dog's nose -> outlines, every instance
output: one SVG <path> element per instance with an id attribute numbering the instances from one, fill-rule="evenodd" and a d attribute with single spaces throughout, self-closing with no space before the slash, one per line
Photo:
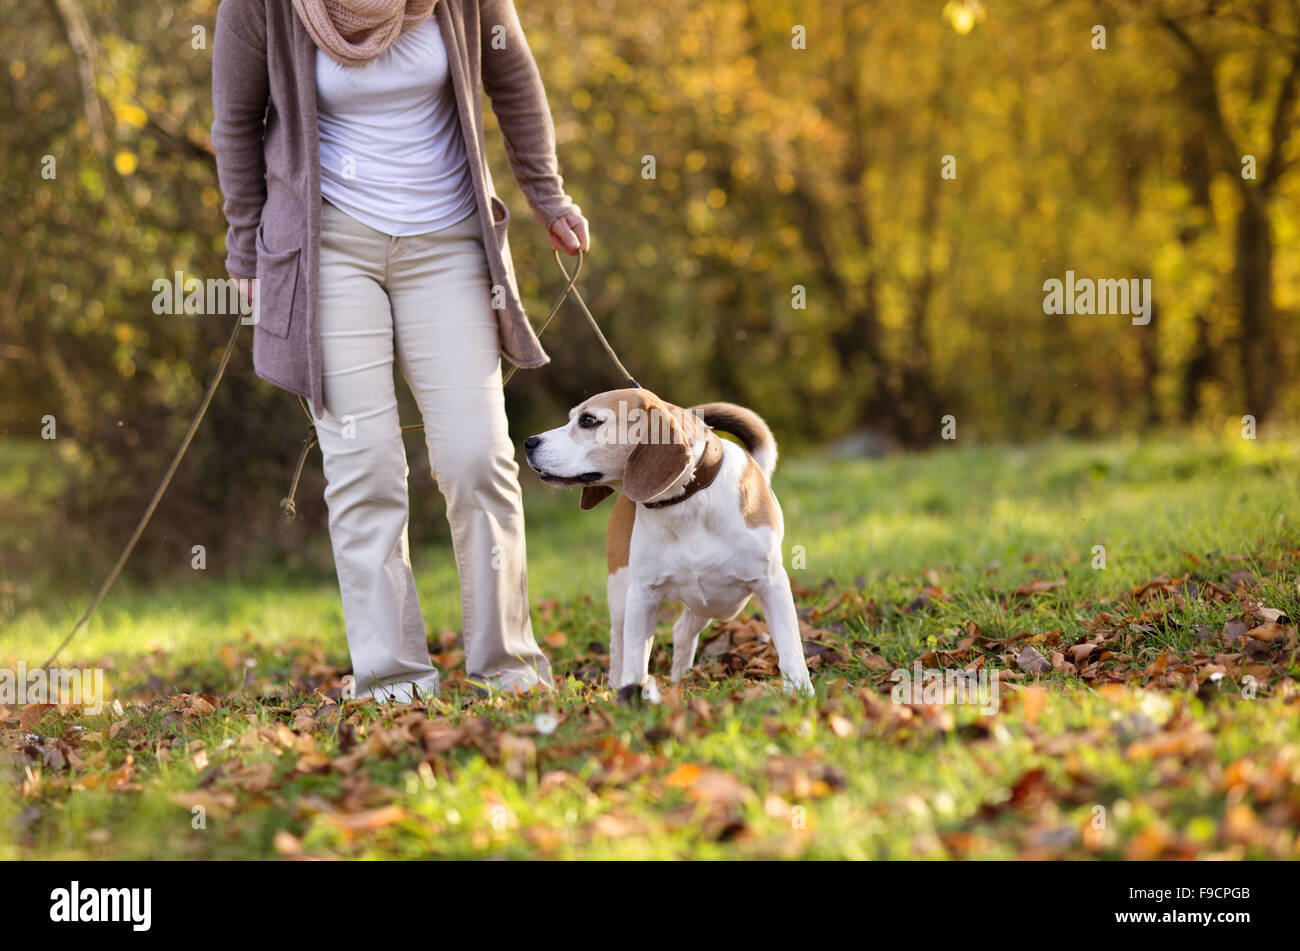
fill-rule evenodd
<path id="1" fill-rule="evenodd" d="M 536 448 L 541 443 L 542 439 L 540 436 L 530 436 L 524 442 L 524 447 L 527 452 L 530 452 Z"/>

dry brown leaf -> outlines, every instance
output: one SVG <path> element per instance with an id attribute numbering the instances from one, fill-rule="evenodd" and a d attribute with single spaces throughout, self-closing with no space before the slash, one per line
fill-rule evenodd
<path id="1" fill-rule="evenodd" d="M 1262 624 L 1249 630 L 1247 636 L 1263 641 L 1270 642 L 1286 638 L 1294 633 L 1294 628 L 1282 624 L 1275 620 L 1267 620 Z"/>
<path id="2" fill-rule="evenodd" d="M 1145 670 L 1144 675 L 1148 677 L 1153 677 L 1163 675 L 1169 667 L 1172 655 L 1168 652 L 1164 652 L 1157 656 Z"/>
<path id="3" fill-rule="evenodd" d="M 1051 663 L 1037 650 L 1031 646 L 1025 646 L 1015 658 L 1015 663 L 1019 668 L 1027 673 L 1038 674 L 1044 674 L 1051 673 L 1053 669 Z"/>
<path id="4" fill-rule="evenodd" d="M 202 808 L 209 817 L 218 817 L 227 815 L 235 808 L 236 798 L 233 794 L 225 791 L 208 789 L 189 792 L 178 792 L 171 794 L 170 799 L 174 804 L 192 812 L 196 808 Z"/>
<path id="5" fill-rule="evenodd" d="M 686 787 L 687 796 L 696 801 L 714 806 L 728 807 L 738 805 L 755 797 L 753 791 L 738 779 L 730 774 L 718 769 L 705 768 L 695 782 Z"/>
<path id="6" fill-rule="evenodd" d="M 536 746 L 532 740 L 524 736 L 520 736 L 507 732 L 503 732 L 497 737 L 500 754 L 502 770 L 512 779 L 518 782 L 523 781 L 536 762 L 537 753 Z"/>
<path id="7" fill-rule="evenodd" d="M 593 829 L 599 835 L 610 838 L 621 838 L 629 835 L 640 834 L 643 828 L 641 824 L 635 820 L 623 815 L 614 813 L 607 813 L 599 816 L 593 821 Z"/>
<path id="8" fill-rule="evenodd" d="M 702 773 L 701 767 L 694 764 L 682 764 L 669 773 L 664 779 L 666 785 L 677 788 L 686 788 L 698 781 Z"/>
<path id="9" fill-rule="evenodd" d="M 1035 724 L 1046 703 L 1046 691 L 1043 687 L 1035 685 L 1026 687 L 1020 691 L 1020 696 L 1026 721 L 1031 725 Z"/>
<path id="10" fill-rule="evenodd" d="M 1038 579 L 1017 588 L 1013 591 L 1013 596 L 1019 598 L 1027 598 L 1050 591 L 1063 586 L 1065 582 L 1064 577 L 1053 581 Z"/>
<path id="11" fill-rule="evenodd" d="M 351 814 L 339 813 L 328 814 L 328 820 L 347 835 L 375 831 L 392 825 L 406 818 L 406 810 L 399 803 L 379 808 Z"/>
<path id="12" fill-rule="evenodd" d="M 853 723 L 845 717 L 838 715 L 832 715 L 827 718 L 828 725 L 835 736 L 841 738 L 847 738 L 855 735 L 857 731 Z"/>
<path id="13" fill-rule="evenodd" d="M 1244 620 L 1240 617 L 1235 617 L 1227 620 L 1223 626 L 1222 633 L 1224 640 L 1227 644 L 1232 644 L 1247 632 L 1248 627 Z"/>
<path id="14" fill-rule="evenodd" d="M 54 709 L 56 705 L 51 703 L 38 703 L 21 706 L 19 714 L 19 729 L 25 732 L 31 732 L 50 710 Z"/>
<path id="15" fill-rule="evenodd" d="M 295 856 L 302 854 L 302 844 L 298 839 L 286 830 L 281 829 L 276 831 L 273 837 L 273 846 L 280 855 Z"/>
<path id="16" fill-rule="evenodd" d="M 1129 744 L 1125 751 L 1126 758 L 1130 761 L 1176 755 L 1192 755 L 1210 746 L 1211 739 L 1204 729 L 1197 724 L 1178 730 L 1156 734 L 1150 737 L 1139 739 Z"/>
<path id="17" fill-rule="evenodd" d="M 331 768 L 331 759 L 326 755 L 315 751 L 301 756 L 295 765 L 295 771 L 301 773 L 325 773 Z"/>
<path id="18" fill-rule="evenodd" d="M 1083 665 L 1091 658 L 1092 654 L 1100 648 L 1102 642 L 1088 642 L 1086 643 L 1073 645 L 1067 648 L 1071 655 L 1072 662 L 1077 665 Z"/>
<path id="19" fill-rule="evenodd" d="M 1051 790 L 1046 778 L 1046 771 L 1040 767 L 1028 771 L 1022 775 L 1012 787 L 1009 801 L 1012 806 L 1018 808 L 1039 803 L 1051 797 Z"/>

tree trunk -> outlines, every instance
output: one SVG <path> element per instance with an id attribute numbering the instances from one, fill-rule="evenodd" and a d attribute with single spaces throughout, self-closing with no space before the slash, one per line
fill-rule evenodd
<path id="1" fill-rule="evenodd" d="M 1276 362 L 1277 342 L 1273 316 L 1272 274 L 1273 242 L 1266 204 L 1261 198 L 1247 194 L 1237 220 L 1236 251 L 1236 279 L 1240 304 L 1240 370 L 1242 377 L 1242 391 L 1246 402 L 1245 411 L 1261 422 L 1273 411 L 1276 395 Z"/>

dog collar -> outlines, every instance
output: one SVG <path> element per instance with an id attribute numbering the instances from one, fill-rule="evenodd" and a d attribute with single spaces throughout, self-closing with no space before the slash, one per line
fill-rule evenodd
<path id="1" fill-rule="evenodd" d="M 699 462 L 696 467 L 693 478 L 680 495 L 661 501 L 641 503 L 647 508 L 662 508 L 680 503 L 713 483 L 721 469 L 723 460 L 722 440 L 711 431 L 707 437 L 706 446 Z"/>

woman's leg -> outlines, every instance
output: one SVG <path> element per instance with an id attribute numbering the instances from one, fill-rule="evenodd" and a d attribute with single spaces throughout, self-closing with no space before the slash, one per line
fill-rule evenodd
<path id="1" fill-rule="evenodd" d="M 425 630 L 409 561 L 407 537 L 408 502 L 406 457 L 401 435 L 393 376 L 393 326 L 389 300 L 382 284 L 390 238 L 352 219 L 334 206 L 322 203 L 319 306 L 326 415 L 315 423 L 323 457 L 330 533 L 342 597 L 348 642 L 359 696 L 374 695 L 385 699 L 410 700 L 413 684 L 425 696 L 438 693 L 438 674 L 430 662 Z"/>
<path id="2" fill-rule="evenodd" d="M 491 283 L 476 215 L 431 234 L 397 238 L 388 278 L 398 361 L 422 412 L 433 472 L 444 497 L 460 578 L 467 675 L 472 679 L 506 689 L 552 683 L 549 664 L 534 639 L 529 613 L 521 489 L 504 407 L 497 324 L 490 303 Z"/>

